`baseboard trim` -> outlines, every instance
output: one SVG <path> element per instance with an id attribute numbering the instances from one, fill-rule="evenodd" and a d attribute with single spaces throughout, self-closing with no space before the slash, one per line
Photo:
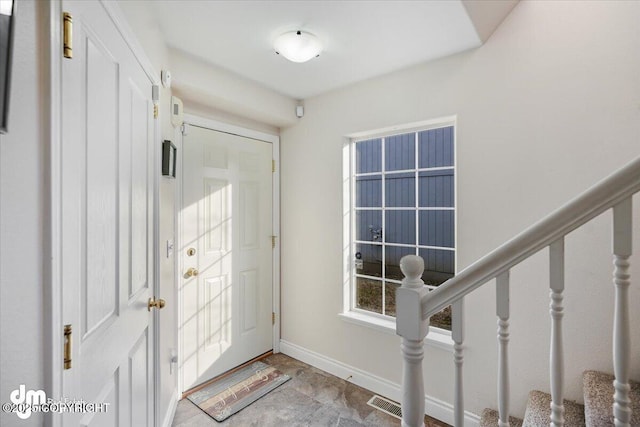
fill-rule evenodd
<path id="1" fill-rule="evenodd" d="M 401 390 L 400 385 L 362 370 L 289 342 L 280 340 L 280 351 L 284 354 L 299 360 L 341 378 L 346 379 L 353 383 L 397 402 L 401 400 Z M 453 424 L 454 416 L 452 405 L 438 399 L 425 395 L 425 414 L 449 424 Z M 480 418 L 478 415 L 465 411 L 465 427 L 479 427 Z"/>
<path id="2" fill-rule="evenodd" d="M 165 414 L 164 419 L 161 424 L 164 427 L 171 427 L 174 418 L 178 403 L 178 394 L 177 389 L 173 394 L 170 400 L 167 410 Z"/>

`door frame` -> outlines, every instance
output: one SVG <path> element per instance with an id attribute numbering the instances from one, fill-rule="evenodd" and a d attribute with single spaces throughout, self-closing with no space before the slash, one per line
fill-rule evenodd
<path id="1" fill-rule="evenodd" d="M 63 372 L 62 271 L 61 265 L 62 245 L 61 223 L 62 215 L 62 175 L 61 171 L 62 133 L 62 63 L 63 59 L 62 38 L 62 0 L 50 0 L 45 12 L 48 29 L 49 52 L 45 54 L 43 65 L 47 67 L 45 74 L 48 78 L 47 85 L 44 92 L 49 98 L 48 118 L 44 130 L 49 136 L 49 145 L 45 155 L 45 174 L 49 179 L 48 187 L 45 191 L 45 212 L 50 221 L 43 223 L 45 239 L 45 255 L 44 276 L 49 282 L 49 286 L 44 285 L 43 306 L 43 318 L 50 328 L 44 327 L 44 369 L 45 391 L 47 396 L 55 400 L 62 397 Z M 149 80 L 152 86 L 160 86 L 160 77 L 133 32 L 117 3 L 107 0 L 94 0 L 104 8 Z M 157 296 L 159 289 L 159 209 L 160 151 L 161 137 L 158 118 L 154 118 L 154 144 L 152 154 L 154 169 L 153 196 L 154 274 L 153 293 Z M 159 363 L 158 310 L 155 310 L 153 325 L 154 343 L 153 355 L 154 415 L 156 424 L 160 423 L 165 414 L 161 412 L 158 403 Z M 45 427 L 62 427 L 62 413 L 50 413 L 45 419 Z M 155 106 L 158 101 L 153 99 Z"/>
<path id="2" fill-rule="evenodd" d="M 274 171 L 272 175 L 272 233 L 276 236 L 272 262 L 272 310 L 275 315 L 275 321 L 272 325 L 273 353 L 280 353 L 280 136 L 274 135 L 190 114 L 184 114 L 184 124 L 206 128 L 215 131 L 222 132 L 266 142 L 272 144 L 272 158 L 274 162 Z M 182 198 L 183 176 L 182 165 L 184 145 L 182 127 L 177 129 L 179 134 L 178 140 L 177 158 L 178 170 L 176 174 L 175 232 L 175 248 L 180 248 L 182 244 Z M 182 267 L 182 256 L 175 249 L 175 279 L 176 289 L 179 289 Z M 178 292 L 177 302 L 178 306 L 178 321 L 181 325 L 183 321 L 183 308 L 182 293 Z M 178 386 L 179 394 L 184 393 L 182 363 L 179 363 L 178 374 Z M 183 361 L 184 349 L 181 329 L 177 332 L 178 337 L 179 361 Z"/>

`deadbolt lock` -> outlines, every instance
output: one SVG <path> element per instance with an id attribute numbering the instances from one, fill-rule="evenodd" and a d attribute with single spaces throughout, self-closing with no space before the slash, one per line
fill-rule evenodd
<path id="1" fill-rule="evenodd" d="M 153 298 L 149 298 L 148 303 L 148 310 L 149 312 L 153 308 L 161 309 L 165 307 L 166 303 L 164 299 L 160 299 L 156 300 Z"/>
<path id="2" fill-rule="evenodd" d="M 188 248 L 187 251 L 187 255 L 190 256 L 194 256 L 196 253 L 196 249 L 194 248 Z"/>
<path id="3" fill-rule="evenodd" d="M 199 272 L 197 269 L 193 268 L 189 268 L 186 272 L 185 275 L 188 279 L 188 277 L 198 276 Z"/>

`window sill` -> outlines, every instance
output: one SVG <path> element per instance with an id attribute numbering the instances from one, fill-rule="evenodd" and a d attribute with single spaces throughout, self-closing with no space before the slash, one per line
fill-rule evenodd
<path id="1" fill-rule="evenodd" d="M 383 319 L 352 311 L 338 314 L 339 317 L 346 322 L 366 327 L 392 335 L 396 335 L 396 326 L 395 321 Z M 435 347 L 446 351 L 453 352 L 453 347 L 454 343 L 449 332 L 439 328 L 430 327 L 429 332 L 425 340 L 425 346 Z"/>

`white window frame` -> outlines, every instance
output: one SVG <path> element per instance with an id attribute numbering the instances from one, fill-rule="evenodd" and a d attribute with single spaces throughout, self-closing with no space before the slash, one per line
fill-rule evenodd
<path id="1" fill-rule="evenodd" d="M 343 147 L 343 309 L 339 316 L 345 321 L 395 335 L 396 331 L 396 322 L 394 317 L 356 308 L 355 304 L 356 294 L 354 261 L 355 257 L 354 251 L 356 243 L 355 226 L 355 144 L 360 141 L 453 126 L 454 130 L 454 162 L 453 166 L 454 180 L 454 270 L 457 274 L 457 221 L 458 217 L 457 212 L 458 201 L 457 170 L 458 159 L 457 154 L 458 139 L 457 132 L 457 119 L 455 115 L 436 119 L 345 135 Z M 425 343 L 453 352 L 453 344 L 450 331 L 435 327 L 430 327 Z M 380 173 L 384 175 L 384 164 Z M 385 281 L 394 283 L 393 279 Z M 384 162 L 384 146 L 382 148 Z M 384 304 L 384 290 L 383 292 L 383 306 Z M 414 147 L 418 150 L 418 144 Z M 418 187 L 416 182 L 416 192 Z"/>

